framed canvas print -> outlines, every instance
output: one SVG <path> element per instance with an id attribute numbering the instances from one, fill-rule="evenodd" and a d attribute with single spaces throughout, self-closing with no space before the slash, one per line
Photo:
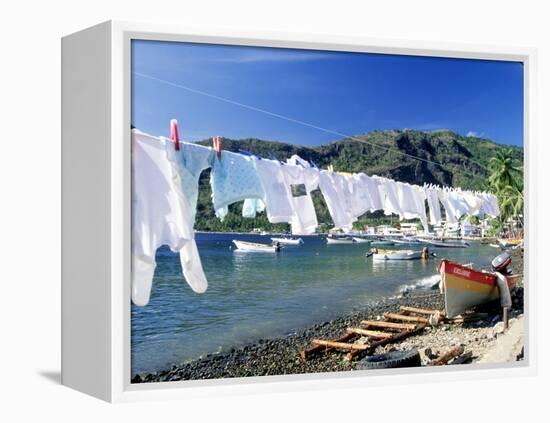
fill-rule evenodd
<path id="1" fill-rule="evenodd" d="M 230 392 L 251 392 L 411 381 L 526 374 L 535 368 L 532 330 L 535 282 L 530 247 L 533 243 L 532 105 L 534 54 L 531 50 L 266 34 L 226 34 L 149 25 L 108 22 L 63 38 L 63 310 L 62 383 L 109 401 Z"/>

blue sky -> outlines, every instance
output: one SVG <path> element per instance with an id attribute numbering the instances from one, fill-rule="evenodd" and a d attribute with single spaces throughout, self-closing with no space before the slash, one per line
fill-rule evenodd
<path id="1" fill-rule="evenodd" d="M 339 140 L 339 136 L 306 126 L 284 120 L 198 93 L 202 92 L 349 135 L 363 134 L 373 130 L 400 129 L 408 128 L 428 131 L 447 128 L 463 135 L 476 135 L 506 144 L 523 145 L 523 68 L 522 63 L 408 56 L 367 54 L 148 41 L 133 41 L 132 54 L 133 88 L 132 124 L 142 130 L 155 135 L 168 135 L 170 118 L 178 118 L 181 138 L 188 141 L 200 140 L 217 135 L 232 138 L 252 137 L 305 145 L 317 145 Z"/>

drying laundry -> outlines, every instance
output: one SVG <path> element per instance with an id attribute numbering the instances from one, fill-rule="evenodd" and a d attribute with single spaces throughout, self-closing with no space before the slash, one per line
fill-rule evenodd
<path id="1" fill-rule="evenodd" d="M 334 224 L 334 228 L 343 230 L 345 232 L 351 231 L 353 222 L 358 219 L 353 213 L 353 195 L 351 181 L 348 176 L 328 171 L 321 171 L 319 174 L 319 187 L 323 195 Z"/>
<path id="2" fill-rule="evenodd" d="M 392 214 L 401 215 L 402 211 L 399 202 L 397 190 L 397 185 L 395 181 L 389 179 L 381 178 L 380 177 L 381 183 L 379 186 L 384 194 L 384 205 L 383 207 L 385 215 L 390 215 Z"/>
<path id="3" fill-rule="evenodd" d="M 239 154 L 228 152 L 224 152 L 218 160 L 217 156 L 212 162 L 211 178 L 212 198 L 214 209 L 217 217 L 223 220 L 227 213 L 230 204 L 248 199 L 263 199 L 265 195 L 258 173 L 251 157 L 247 157 Z"/>
<path id="4" fill-rule="evenodd" d="M 261 213 L 265 210 L 265 206 L 264 202 L 260 199 L 246 199 L 243 204 L 242 211 L 242 216 L 248 218 L 255 218 L 257 213 Z"/>
<path id="5" fill-rule="evenodd" d="M 269 160 L 264 159 L 260 160 L 253 160 L 264 191 L 263 203 L 265 204 L 267 217 L 270 223 L 290 223 L 294 215 L 293 209 L 290 198 L 290 188 L 287 188 L 285 177 L 283 173 L 282 168 L 286 166 L 275 160 Z"/>
<path id="6" fill-rule="evenodd" d="M 290 192 L 289 197 L 293 212 L 292 217 L 290 221 L 292 233 L 296 235 L 311 235 L 317 231 L 318 223 L 312 198 L 310 192 L 318 188 L 319 182 L 319 171 L 311 167 L 303 165 L 304 161 L 299 156 L 295 155 L 287 160 L 287 165 L 281 166 L 281 170 L 285 181 L 286 187 Z M 300 166 L 295 164 L 300 162 Z"/>
<path id="7" fill-rule="evenodd" d="M 428 203 L 430 219 L 430 223 L 433 225 L 441 225 L 441 210 L 438 193 L 438 189 L 429 187 L 425 189 L 426 198 Z"/>
<path id="8" fill-rule="evenodd" d="M 204 274 L 194 239 L 193 227 L 198 191 L 198 176 L 201 170 L 209 165 L 210 150 L 203 147 L 192 151 L 182 148 L 187 153 L 191 167 L 187 168 L 182 164 L 183 179 L 173 171 L 179 168 L 173 143 L 169 140 L 150 136 L 137 130 L 132 130 L 132 177 L 133 199 L 132 210 L 132 301 L 139 306 L 149 303 L 153 277 L 156 266 L 156 249 L 165 244 L 174 252 L 179 252 L 183 275 L 194 291 L 203 293 L 207 287 L 207 281 Z"/>

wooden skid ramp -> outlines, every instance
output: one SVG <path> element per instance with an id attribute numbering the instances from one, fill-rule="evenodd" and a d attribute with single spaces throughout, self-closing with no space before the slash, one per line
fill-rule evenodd
<path id="1" fill-rule="evenodd" d="M 359 355 L 368 355 L 373 354 L 377 347 L 400 341 L 410 336 L 421 333 L 428 324 L 431 316 L 437 315 L 444 319 L 444 312 L 436 310 L 428 310 L 401 306 L 399 313 L 385 313 L 382 320 L 364 320 L 360 322 L 360 327 L 348 327 L 344 336 L 331 340 L 319 339 L 312 339 L 310 347 L 300 351 L 300 358 L 305 361 L 317 354 L 333 350 L 346 351 L 345 360 L 352 360 Z"/>

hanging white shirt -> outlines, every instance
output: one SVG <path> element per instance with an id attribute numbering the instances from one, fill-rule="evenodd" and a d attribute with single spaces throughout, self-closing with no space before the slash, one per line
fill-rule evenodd
<path id="1" fill-rule="evenodd" d="M 353 210 L 354 195 L 352 182 L 354 181 L 345 175 L 324 170 L 319 172 L 319 187 L 323 195 L 334 224 L 334 229 L 340 229 L 346 232 L 351 231 L 353 222 L 357 220 L 357 216 L 354 215 Z"/>
<path id="2" fill-rule="evenodd" d="M 313 168 L 292 164 L 298 161 L 304 162 L 300 157 L 295 155 L 286 161 L 288 163 L 280 168 L 284 177 L 286 187 L 290 193 L 289 199 L 293 210 L 293 216 L 290 222 L 293 234 L 298 235 L 311 235 L 317 231 L 318 223 L 312 198 L 310 192 L 318 188 L 319 182 L 319 171 Z"/>
<path id="3" fill-rule="evenodd" d="M 388 179 L 380 178 L 381 182 L 380 186 L 383 190 L 384 194 L 384 214 L 387 215 L 395 214 L 400 216 L 402 214 L 399 203 L 397 189 L 397 185 L 395 181 Z"/>
<path id="4" fill-rule="evenodd" d="M 444 208 L 447 222 L 451 224 L 456 224 L 457 220 L 454 214 L 454 210 L 450 202 L 449 201 L 449 192 L 446 190 L 438 190 L 438 196 L 440 201 Z"/>
<path id="5" fill-rule="evenodd" d="M 290 189 L 286 183 L 285 177 L 281 169 L 286 166 L 275 160 L 261 159 L 263 160 L 253 160 L 264 191 L 264 195 L 263 202 L 265 205 L 267 217 L 270 223 L 290 223 L 294 215 L 294 213 L 290 197 Z"/>
<path id="6" fill-rule="evenodd" d="M 430 222 L 433 225 L 437 225 L 441 224 L 441 209 L 438 194 L 438 189 L 434 188 L 426 188 L 425 191 L 426 196 L 429 208 Z"/>

